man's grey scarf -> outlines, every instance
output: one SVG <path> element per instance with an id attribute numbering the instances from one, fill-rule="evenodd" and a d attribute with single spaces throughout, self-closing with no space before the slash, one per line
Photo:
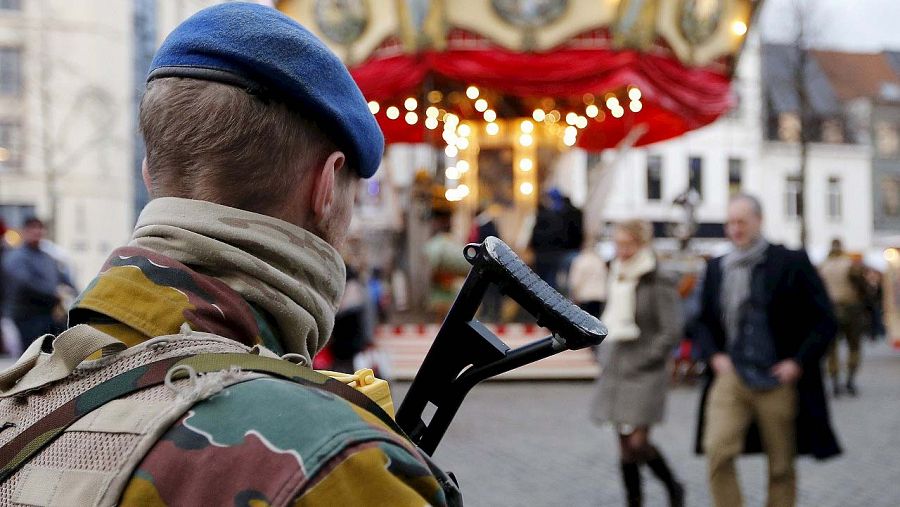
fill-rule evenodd
<path id="1" fill-rule="evenodd" d="M 722 279 L 721 296 L 722 316 L 729 345 L 737 338 L 744 304 L 749 299 L 751 290 L 751 277 L 754 267 L 763 262 L 769 243 L 761 237 L 745 250 L 737 249 L 723 257 L 722 264 L 723 275 Z"/>

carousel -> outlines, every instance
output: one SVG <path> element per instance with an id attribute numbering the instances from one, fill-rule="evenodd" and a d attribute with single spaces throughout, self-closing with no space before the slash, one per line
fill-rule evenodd
<path id="1" fill-rule="evenodd" d="M 640 146 L 669 139 L 711 123 L 733 106 L 730 82 L 747 32 L 761 1 L 745 0 L 281 0 L 274 4 L 324 40 L 345 62 L 363 92 L 390 145 L 427 145 L 432 157 L 410 157 L 405 171 L 411 175 L 400 179 L 402 199 L 382 195 L 391 185 L 375 184 L 367 192 L 369 200 L 399 202 L 404 210 L 416 209 L 414 185 L 424 173 L 446 203 L 429 202 L 424 207 L 453 206 L 457 230 L 465 231 L 478 211 L 488 205 L 500 210 L 501 230 L 520 231 L 535 213 L 541 194 L 562 177 L 575 178 L 574 186 L 589 187 L 591 166 L 574 172 L 565 156 L 573 152 L 591 154 L 619 146 Z M 597 192 L 590 187 L 584 211 L 587 227 L 598 227 Z M 420 209 L 403 220 L 406 236 L 415 236 Z"/>

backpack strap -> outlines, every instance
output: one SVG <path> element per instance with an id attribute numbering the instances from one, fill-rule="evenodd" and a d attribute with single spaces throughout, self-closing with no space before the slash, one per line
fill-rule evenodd
<path id="1" fill-rule="evenodd" d="M 408 439 L 405 433 L 391 416 L 373 400 L 365 394 L 342 382 L 307 367 L 284 360 L 259 355 L 242 353 L 210 353 L 200 354 L 182 360 L 174 366 L 189 367 L 198 373 L 205 373 L 223 370 L 236 366 L 242 370 L 263 373 L 295 382 L 302 385 L 326 391 L 355 405 L 369 412 L 398 434 Z M 181 378 L 173 373 L 173 379 Z"/>
<path id="2" fill-rule="evenodd" d="M 376 403 L 365 395 L 349 386 L 306 367 L 284 360 L 243 353 L 205 353 L 173 357 L 146 364 L 120 374 L 93 387 L 82 393 L 31 425 L 0 448 L 0 483 L 4 482 L 22 466 L 62 434 L 67 428 L 87 414 L 109 402 L 140 390 L 174 380 L 187 378 L 193 373 L 208 373 L 236 367 L 242 370 L 267 374 L 331 393 L 371 413 L 397 433 L 409 439 L 393 419 Z"/>

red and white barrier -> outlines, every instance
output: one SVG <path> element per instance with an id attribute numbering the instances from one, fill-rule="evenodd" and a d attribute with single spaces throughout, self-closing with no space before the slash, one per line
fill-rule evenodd
<path id="1" fill-rule="evenodd" d="M 377 326 L 375 333 L 375 343 L 377 347 L 388 354 L 391 359 L 393 375 L 395 379 L 412 379 L 422 363 L 440 327 L 438 324 L 403 324 Z M 566 351 L 506 373 L 496 378 L 503 379 L 588 379 L 597 377 L 598 369 L 592 353 L 589 349 L 574 351 Z M 487 324 L 487 326 L 512 349 L 524 345 L 549 335 L 549 331 L 534 324 Z"/>

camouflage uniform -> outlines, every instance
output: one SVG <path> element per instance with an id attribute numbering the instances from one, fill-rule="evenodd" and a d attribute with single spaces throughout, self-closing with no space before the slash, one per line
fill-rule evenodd
<path id="1" fill-rule="evenodd" d="M 441 488 L 450 481 L 402 436 L 395 434 L 372 415 L 346 401 L 313 388 L 302 387 L 287 381 L 266 378 L 241 382 L 196 405 L 170 428 L 138 465 L 120 500 L 122 505 L 424 505 L 443 505 L 455 499 L 456 490 Z M 71 313 L 71 324 L 84 323 L 133 345 L 157 335 L 176 334 L 185 322 L 193 329 L 230 337 L 246 345 L 263 344 L 279 351 L 279 330 L 269 324 L 261 311 L 255 310 L 225 284 L 162 255 L 141 248 L 127 247 L 114 251 L 101 272 L 79 298 Z"/>

